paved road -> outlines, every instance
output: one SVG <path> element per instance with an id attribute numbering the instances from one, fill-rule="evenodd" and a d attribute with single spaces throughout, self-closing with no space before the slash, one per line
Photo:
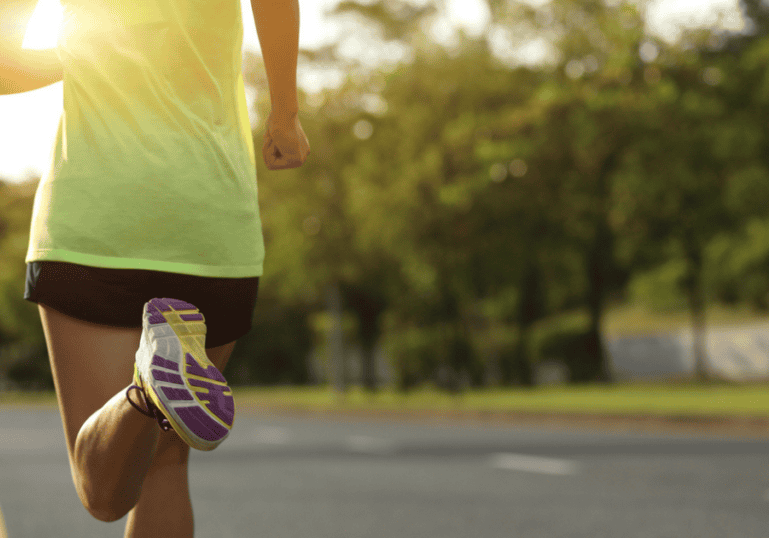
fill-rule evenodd
<path id="1" fill-rule="evenodd" d="M 190 475 L 197 537 L 334 538 L 512 538 L 666 538 L 767 538 L 769 531 L 769 441 L 653 435 L 609 434 L 583 430 L 538 430 L 507 427 L 454 426 L 344 420 L 315 420 L 257 416 L 242 410 L 230 438 L 212 453 L 192 452 Z M 10 538 L 42 537 L 121 538 L 123 522 L 108 524 L 92 520 L 79 503 L 71 481 L 58 411 L 2 409 L 0 413 L 0 501 Z"/>

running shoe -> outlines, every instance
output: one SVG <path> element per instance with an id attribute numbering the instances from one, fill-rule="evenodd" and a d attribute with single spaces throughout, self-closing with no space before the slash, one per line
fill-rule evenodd
<path id="1" fill-rule="evenodd" d="M 227 437 L 233 424 L 235 411 L 232 392 L 224 377 L 210 361 L 205 353 L 205 339 L 206 329 L 204 317 L 194 305 L 180 300 L 165 298 L 154 298 L 144 305 L 143 330 L 139 349 L 136 353 L 134 385 L 128 389 L 127 396 L 132 405 L 148 416 L 154 416 L 163 430 L 171 428 L 193 448 L 205 451 L 213 450 Z M 128 395 L 133 387 L 143 391 L 148 408 L 146 412 L 138 407 Z"/>

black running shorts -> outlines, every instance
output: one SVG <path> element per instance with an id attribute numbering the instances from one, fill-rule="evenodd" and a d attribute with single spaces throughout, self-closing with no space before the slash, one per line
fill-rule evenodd
<path id="1" fill-rule="evenodd" d="M 144 304 L 155 297 L 179 299 L 195 305 L 204 316 L 207 328 L 206 348 L 218 347 L 238 339 L 251 331 L 258 290 L 259 277 L 241 278 L 217 278 L 147 270 L 102 268 L 57 261 L 40 261 L 27 264 L 24 299 L 36 303 L 44 304 L 66 315 L 88 322 L 116 327 L 141 328 Z"/>

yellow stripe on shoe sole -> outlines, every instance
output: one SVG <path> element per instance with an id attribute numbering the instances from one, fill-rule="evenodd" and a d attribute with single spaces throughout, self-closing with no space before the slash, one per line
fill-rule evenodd
<path id="1" fill-rule="evenodd" d="M 179 436 L 192 447 L 201 450 L 212 450 L 228 435 L 234 420 L 234 399 L 225 379 L 208 358 L 205 351 L 205 336 L 206 330 L 204 317 L 194 305 L 180 300 L 156 298 L 147 303 L 143 323 L 146 335 L 143 339 L 144 346 L 137 354 L 137 363 L 141 359 L 144 375 L 148 378 L 147 395 L 166 417 Z"/>

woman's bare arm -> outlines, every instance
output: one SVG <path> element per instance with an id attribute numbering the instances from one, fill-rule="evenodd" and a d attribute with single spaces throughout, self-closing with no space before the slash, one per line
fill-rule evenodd
<path id="1" fill-rule="evenodd" d="M 253 14 L 264 61 L 269 87 L 272 106 L 272 116 L 275 121 L 293 122 L 298 113 L 298 104 L 296 76 L 299 41 L 299 7 L 298 0 L 251 0 Z"/>
<path id="2" fill-rule="evenodd" d="M 18 93 L 37 89 L 59 81 L 64 77 L 60 60 L 57 55 L 56 49 L 38 50 L 21 49 L 27 27 L 37 4 L 37 0 L 0 0 L 0 95 Z"/>
<path id="3" fill-rule="evenodd" d="M 56 49 L 32 50 L 10 47 L 3 43 L 0 47 L 0 95 L 19 93 L 34 90 L 62 80 L 63 76 L 62 66 L 59 58 Z"/>

